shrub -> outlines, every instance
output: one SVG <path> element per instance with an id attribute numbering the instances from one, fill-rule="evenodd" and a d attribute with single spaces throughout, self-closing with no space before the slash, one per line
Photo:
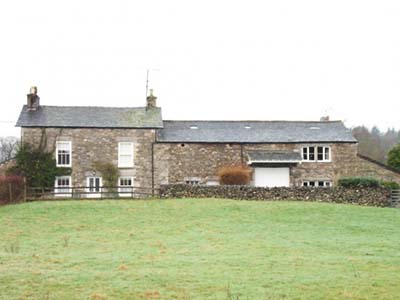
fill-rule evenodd
<path id="1" fill-rule="evenodd" d="M 392 189 L 400 189 L 400 184 L 396 182 L 392 181 L 382 181 L 381 184 L 382 186 Z"/>
<path id="2" fill-rule="evenodd" d="M 101 173 L 104 183 L 104 187 L 114 187 L 118 185 L 119 171 L 118 167 L 111 163 L 107 162 L 106 162 L 97 161 L 93 163 L 93 166 L 95 170 Z"/>
<path id="3" fill-rule="evenodd" d="M 0 176 L 0 204 L 18 203 L 19 202 L 23 200 L 24 194 L 24 182 L 23 177 L 19 176 Z"/>
<path id="4" fill-rule="evenodd" d="M 380 187 L 382 183 L 378 180 L 374 178 L 366 177 L 346 177 L 348 178 L 343 178 L 339 179 L 338 184 L 339 186 L 346 187 Z"/>
<path id="5" fill-rule="evenodd" d="M 220 185 L 244 185 L 248 184 L 251 180 L 251 170 L 248 166 L 244 165 L 241 165 L 237 166 L 230 166 L 222 168 L 218 173 L 219 181 Z"/>
<path id="6" fill-rule="evenodd" d="M 29 144 L 24 144 L 17 150 L 16 159 L 16 165 L 7 170 L 7 175 L 16 175 L 25 176 L 28 186 L 46 188 L 53 187 L 55 178 L 57 176 L 70 175 L 72 169 L 68 168 L 61 168 L 57 167 L 55 158 L 53 153 L 42 149 L 41 147 L 35 147 Z"/>

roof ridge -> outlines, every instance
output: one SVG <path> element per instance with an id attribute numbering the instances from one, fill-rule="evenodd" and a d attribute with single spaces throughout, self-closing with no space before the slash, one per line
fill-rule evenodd
<path id="1" fill-rule="evenodd" d="M 40 105 L 40 107 L 57 108 L 96 108 L 115 109 L 136 109 L 141 108 L 145 109 L 147 107 L 145 106 L 126 107 L 107 106 L 65 106 L 47 105 Z M 156 109 L 160 109 L 160 107 L 156 107 Z M 25 104 L 24 106 L 26 106 Z"/>
<path id="2" fill-rule="evenodd" d="M 162 120 L 165 122 L 268 122 L 272 123 L 276 122 L 276 123 L 280 122 L 284 122 L 303 123 L 319 123 L 317 124 L 324 123 L 343 123 L 343 121 L 341 120 L 321 121 L 314 121 L 294 120 Z"/>

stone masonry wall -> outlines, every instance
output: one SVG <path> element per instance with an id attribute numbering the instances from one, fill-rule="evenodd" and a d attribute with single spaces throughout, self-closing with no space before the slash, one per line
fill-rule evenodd
<path id="1" fill-rule="evenodd" d="M 55 151 L 55 141 L 72 141 L 72 184 L 75 186 L 86 186 L 86 177 L 91 176 L 102 176 L 93 167 L 94 161 L 110 162 L 116 165 L 118 164 L 118 142 L 134 142 L 134 168 L 120 168 L 120 176 L 132 176 L 134 179 L 134 186 L 145 187 L 151 187 L 152 153 L 152 144 L 155 138 L 155 130 L 151 129 L 106 129 L 84 128 L 47 128 L 42 130 L 41 128 L 22 128 L 22 141 L 38 145 L 43 134 L 45 134 L 47 141 L 47 149 L 51 151 Z"/>
<path id="2" fill-rule="evenodd" d="M 156 185 L 171 183 L 181 183 L 187 180 L 198 178 L 203 182 L 212 181 L 217 180 L 217 172 L 221 167 L 229 165 L 236 165 L 241 163 L 241 154 L 240 145 L 218 144 L 192 144 L 188 143 L 166 144 L 155 144 L 155 163 Z"/>
<path id="3" fill-rule="evenodd" d="M 246 144 L 242 145 L 236 144 L 211 144 L 189 143 L 175 144 L 159 143 L 155 145 L 155 182 L 156 186 L 169 183 L 182 183 L 186 180 L 195 179 L 199 179 L 201 183 L 214 182 L 218 180 L 217 176 L 218 170 L 222 167 L 230 165 L 237 165 L 243 163 L 247 163 L 247 155 L 249 151 L 260 150 L 270 150 L 301 151 L 302 146 L 313 145 L 325 145 L 331 147 L 331 162 L 304 162 L 290 167 L 290 186 L 301 186 L 303 181 L 325 180 L 332 181 L 335 185 L 340 178 L 351 176 L 365 176 L 374 177 L 381 180 L 387 180 L 400 182 L 400 173 L 388 169 L 381 165 L 372 162 L 357 156 L 357 143 L 317 144 Z"/>
<path id="4" fill-rule="evenodd" d="M 396 182 L 400 184 L 400 172 L 391 169 L 383 165 L 366 158 L 359 156 L 357 156 L 353 161 L 349 162 L 347 166 L 343 170 L 341 175 L 345 177 L 352 176 L 356 176 L 373 177 L 385 181 L 392 181 Z"/>
<path id="5" fill-rule="evenodd" d="M 87 176 L 100 176 L 93 168 L 92 163 L 98 160 L 117 164 L 118 158 L 118 142 L 127 141 L 134 141 L 134 155 L 135 167 L 128 169 L 120 169 L 121 176 L 134 176 L 134 185 L 142 187 L 152 187 L 152 160 L 154 164 L 154 179 L 155 187 L 170 183 L 183 183 L 187 180 L 198 180 L 202 183 L 214 184 L 218 181 L 217 174 L 219 169 L 225 166 L 247 163 L 247 156 L 249 151 L 260 150 L 275 150 L 300 151 L 303 146 L 317 144 L 222 144 L 180 143 L 154 143 L 154 155 L 152 159 L 152 144 L 155 139 L 155 129 L 105 129 L 83 128 L 48 128 L 44 130 L 37 128 L 22 128 L 22 141 L 38 144 L 44 131 L 47 141 L 48 150 L 54 151 L 56 140 L 72 141 L 72 180 L 74 186 L 85 186 Z M 290 166 L 290 186 L 302 186 L 302 181 L 317 180 L 329 180 L 335 184 L 341 177 L 356 176 L 368 176 L 383 180 L 395 181 L 400 183 L 400 174 L 377 164 L 357 156 L 357 143 L 338 143 L 336 144 L 321 144 L 331 147 L 331 162 L 302 162 L 295 166 Z"/>
<path id="6" fill-rule="evenodd" d="M 199 179 L 201 183 L 206 183 L 210 181 L 217 181 L 217 176 L 218 170 L 222 167 L 232 165 L 236 165 L 247 162 L 249 151 L 260 150 L 270 150 L 301 151 L 302 147 L 309 144 L 295 144 L 291 143 L 283 144 L 214 144 L 186 143 L 178 144 L 159 143 L 155 145 L 155 162 L 156 172 L 156 185 L 171 183 L 182 183 L 186 180 L 195 179 Z M 291 186 L 302 186 L 302 181 L 309 180 L 326 180 L 336 182 L 342 175 L 343 170 L 348 164 L 356 159 L 357 145 L 355 144 L 345 143 L 347 144 L 322 144 L 331 147 L 332 158 L 332 162 L 303 162 L 295 166 L 290 167 L 290 181 Z M 318 146 L 319 144 L 311 144 Z"/>
<path id="7" fill-rule="evenodd" d="M 311 201 L 341 203 L 346 203 L 369 206 L 384 207 L 389 206 L 390 190 L 385 188 L 345 188 L 341 187 L 329 188 L 317 188 L 297 187 L 287 188 L 283 187 L 277 188 L 266 188 L 246 186 L 208 186 L 180 184 L 170 185 L 161 185 L 160 194 L 162 198 L 221 198 L 245 200 L 274 201 Z"/>

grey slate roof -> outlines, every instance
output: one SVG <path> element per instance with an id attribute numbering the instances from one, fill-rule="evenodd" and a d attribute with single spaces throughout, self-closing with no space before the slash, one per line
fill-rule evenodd
<path id="1" fill-rule="evenodd" d="M 352 135 L 350 130 L 346 128 L 341 121 L 312 122 L 300 121 L 164 121 L 164 128 L 158 131 L 157 141 L 162 142 L 192 142 L 215 143 L 283 143 L 336 142 L 349 142 L 353 143 L 358 142 Z M 191 126 L 196 126 L 198 129 L 191 129 Z"/>
<path id="2" fill-rule="evenodd" d="M 288 163 L 292 162 L 294 163 L 298 162 L 302 160 L 301 154 L 299 152 L 289 151 L 251 151 L 248 153 L 249 161 L 254 163 L 259 162 L 259 163 L 263 162 L 266 163 L 270 162 L 275 163 L 284 162 Z"/>
<path id="3" fill-rule="evenodd" d="M 154 108 L 146 110 L 145 107 L 132 108 L 112 107 L 105 107 L 51 106 L 40 106 L 37 111 L 28 111 L 26 105 L 24 105 L 16 125 L 20 127 L 78 127 L 82 128 L 86 127 L 105 128 L 162 128 L 163 125 L 160 108 Z"/>

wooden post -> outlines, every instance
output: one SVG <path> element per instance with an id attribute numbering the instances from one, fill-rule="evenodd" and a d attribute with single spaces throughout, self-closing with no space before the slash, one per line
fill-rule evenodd
<path id="1" fill-rule="evenodd" d="M 11 204 L 12 202 L 12 185 L 13 184 L 9 183 L 9 198 Z"/>
<path id="2" fill-rule="evenodd" d="M 23 180 L 24 186 L 24 190 L 23 201 L 26 202 L 27 198 L 27 190 L 26 181 L 26 177 L 24 177 Z"/>

